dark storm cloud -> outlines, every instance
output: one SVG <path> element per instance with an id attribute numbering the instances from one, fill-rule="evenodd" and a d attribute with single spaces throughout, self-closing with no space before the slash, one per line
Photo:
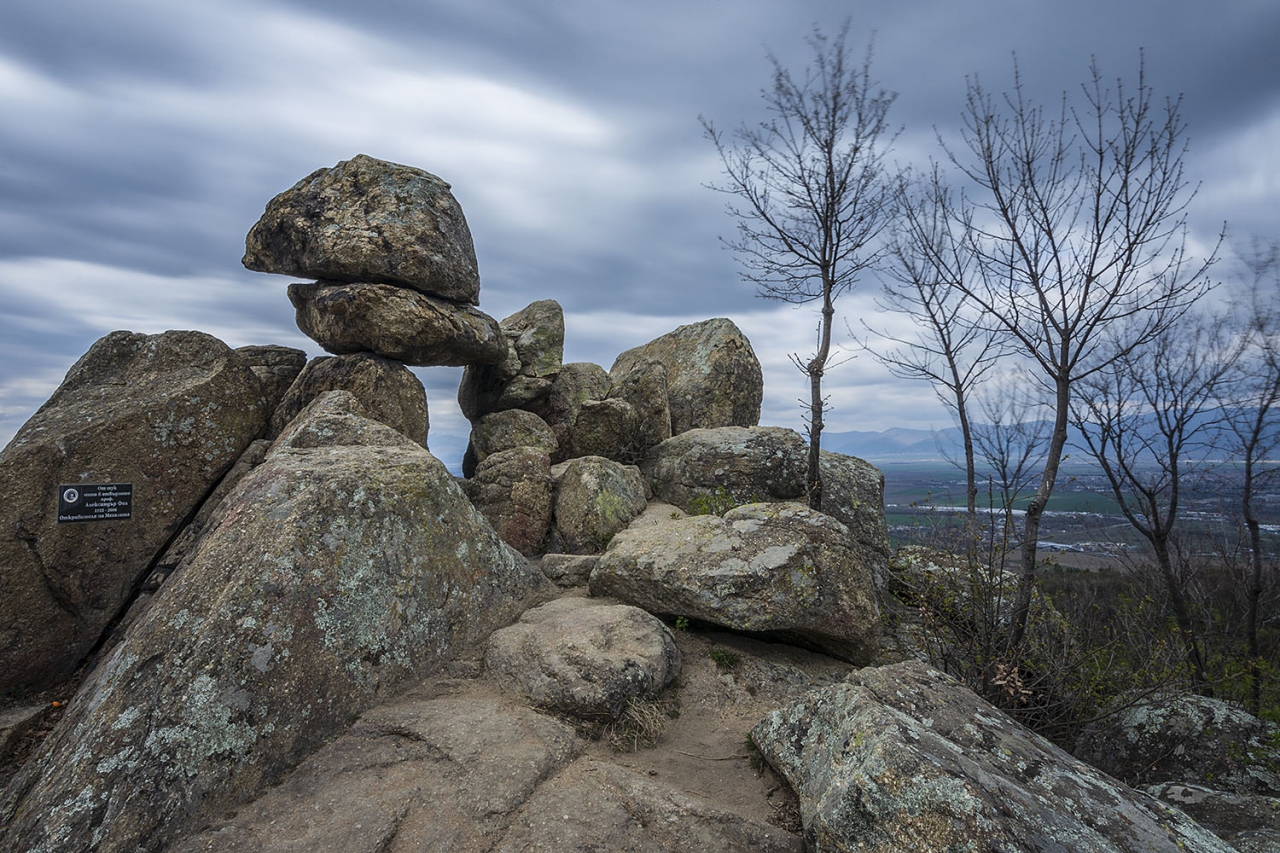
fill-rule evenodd
<path id="1" fill-rule="evenodd" d="M 567 358 L 610 364 L 617 351 L 696 318 L 730 315 L 749 331 L 768 372 L 768 412 L 792 426 L 800 379 L 785 356 L 806 346 L 812 316 L 755 299 L 716 238 L 733 233 L 721 197 L 702 186 L 716 179 L 718 164 L 697 120 L 703 114 L 725 129 L 762 119 L 758 91 L 769 83 L 768 50 L 790 68 L 804 67 L 813 25 L 831 33 L 851 17 L 850 39 L 860 52 L 875 33 L 874 73 L 900 96 L 891 119 L 904 127 L 895 156 L 917 164 L 937 155 L 935 131 L 954 143 L 968 74 L 999 93 L 1011 84 L 1014 51 L 1029 92 L 1048 105 L 1077 90 L 1096 54 L 1105 77 L 1134 77 L 1142 47 L 1149 81 L 1160 96 L 1182 93 L 1192 146 L 1188 178 L 1203 182 L 1193 221 L 1206 234 L 1228 217 L 1246 233 L 1280 233 L 1274 143 L 1280 128 L 1280 76 L 1271 69 L 1280 13 L 1273 3 L 1126 2 L 1028 3 L 1023 0 L 862 2 L 649 2 L 473 0 L 223 0 L 9 1 L 0 8 L 0 295 L 5 306 L 0 368 L 0 441 L 11 433 L 94 338 L 114 328 L 206 328 L 236 344 L 275 341 L 317 349 L 297 334 L 281 279 L 240 270 L 243 237 L 269 198 L 310 172 L 361 152 L 426 168 L 450 180 L 471 224 L 481 268 L 483 309 L 501 318 L 537 298 L 557 298 L 568 313 Z M 891 382 L 864 357 L 831 374 L 840 409 L 869 417 L 941 419 L 928 391 Z M 440 404 L 457 372 L 428 372 L 435 426 L 466 428 Z M 874 310 L 867 295 L 846 304 L 851 316 Z"/>

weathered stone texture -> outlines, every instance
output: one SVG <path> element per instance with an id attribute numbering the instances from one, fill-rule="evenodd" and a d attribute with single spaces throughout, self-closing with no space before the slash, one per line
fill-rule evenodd
<path id="1" fill-rule="evenodd" d="M 615 536 L 590 577 L 592 595 L 609 596 L 657 614 L 697 619 L 738 631 L 771 635 L 783 640 L 809 646 L 860 665 L 870 663 L 877 653 L 880 633 L 879 616 L 869 569 L 850 545 L 848 529 L 835 519 L 795 503 L 749 504 L 724 514 L 674 519 L 669 523 L 634 525 Z"/>
<path id="2" fill-rule="evenodd" d="M 691 429 L 731 426 L 751 427 L 758 424 L 763 393 L 763 381 L 761 368 L 748 340 L 730 319 L 717 318 L 681 327 L 648 343 L 619 354 L 611 369 L 611 376 L 621 377 L 643 361 L 659 361 L 666 369 L 672 434 L 677 435 Z"/>
<path id="3" fill-rule="evenodd" d="M 506 348 L 496 320 L 471 305 L 461 305 L 393 285 L 370 283 L 339 283 L 320 281 L 312 283 L 294 283 L 288 287 L 288 296 L 296 311 L 296 321 L 300 330 L 330 353 L 341 354 L 368 352 L 407 364 L 418 366 L 458 366 L 496 363 L 506 356 Z"/>
<path id="4" fill-rule="evenodd" d="M 56 730 L 6 791 L 0 806 L 4 853 L 157 851 L 256 795 L 324 741 L 346 729 L 354 716 L 441 667 L 462 649 L 479 643 L 555 588 L 502 541 L 470 505 L 442 464 L 398 432 L 363 416 L 352 395 L 336 391 L 313 402 L 224 502 L 217 527 L 204 536 L 191 560 L 167 582 L 167 589 L 83 686 Z"/>
<path id="5" fill-rule="evenodd" d="M 533 556 L 544 551 L 552 517 L 554 487 L 549 456 L 537 448 L 519 447 L 489 455 L 477 467 L 473 478 L 463 480 L 461 485 L 470 500 L 505 542 L 526 556 Z"/>
<path id="6" fill-rule="evenodd" d="M 915 661 L 855 672 L 845 684 L 816 690 L 794 704 L 771 713 L 755 727 L 751 736 L 769 763 L 783 774 L 800 796 L 805 841 L 810 850 L 891 853 L 908 850 L 1128 853 L 1229 853 L 1232 848 L 1174 808 L 1120 784 L 1020 726 L 948 676 Z"/>
<path id="7" fill-rule="evenodd" d="M 253 345 L 235 348 L 235 352 L 242 357 L 262 384 L 267 413 L 273 411 L 307 363 L 307 356 L 303 350 L 277 345 Z"/>
<path id="8" fill-rule="evenodd" d="M 316 279 L 394 284 L 460 303 L 477 304 L 480 285 L 472 239 L 462 211 L 445 181 L 423 170 L 358 155 L 331 168 L 319 169 L 273 199 L 247 236 L 243 265 L 252 270 Z"/>
<path id="9" fill-rule="evenodd" d="M 526 611 L 518 622 L 492 634 L 485 653 L 485 672 L 508 692 L 525 697 L 536 706 L 585 718 L 617 719 L 626 709 L 629 701 L 659 693 L 677 677 L 680 669 L 680 653 L 670 632 L 662 622 L 639 608 L 568 596 Z"/>
<path id="10" fill-rule="evenodd" d="M 685 431 L 651 449 L 640 466 L 656 497 L 687 511 L 707 511 L 708 504 L 728 503 L 735 505 L 763 501 L 794 500 L 804 495 L 807 447 L 799 435 L 792 430 L 776 427 L 723 427 Z"/>
<path id="11" fill-rule="evenodd" d="M 597 456 L 586 456 L 553 466 L 552 473 L 556 483 L 554 523 L 560 550 L 573 554 L 596 554 L 604 550 L 615 535 L 644 510 L 646 503 L 646 491 L 638 469 Z"/>
<path id="12" fill-rule="evenodd" d="M 261 384 L 244 360 L 222 342 L 201 332 L 173 331 L 151 336 L 119 330 L 99 339 L 72 368 L 59 388 L 20 430 L 0 456 L 0 490 L 11 498 L 0 505 L 0 641 L 0 692 L 16 687 L 38 688 L 68 677 L 97 643 L 109 622 L 122 612 L 148 568 L 245 448 L 262 433 L 266 422 Z M 130 519 L 57 524 L 59 484 L 132 483 L 133 507 Z"/>
<path id="13" fill-rule="evenodd" d="M 346 391 L 355 396 L 369 416 L 391 427 L 426 448 L 429 425 L 429 415 L 425 389 L 419 379 L 401 363 L 367 353 L 318 357 L 309 362 L 271 416 L 270 435 L 276 436 L 317 397 L 329 391 Z"/>

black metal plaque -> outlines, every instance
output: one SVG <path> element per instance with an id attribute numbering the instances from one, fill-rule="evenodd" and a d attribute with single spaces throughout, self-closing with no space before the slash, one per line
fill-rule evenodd
<path id="1" fill-rule="evenodd" d="M 65 523 L 131 519 L 133 483 L 90 484 L 80 483 L 58 485 L 58 524 Z"/>

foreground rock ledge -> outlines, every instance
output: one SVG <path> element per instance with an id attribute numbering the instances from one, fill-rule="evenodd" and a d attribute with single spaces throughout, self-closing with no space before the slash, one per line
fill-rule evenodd
<path id="1" fill-rule="evenodd" d="M 1114 780 L 1025 729 L 949 677 L 915 661 L 856 672 L 846 684 L 816 690 L 797 703 L 769 714 L 751 733 L 767 760 L 790 781 L 800 797 L 805 840 L 810 850 L 891 853 L 910 850 L 1126 853 L 1230 853 L 1233 848 L 1174 808 Z"/>
<path id="2" fill-rule="evenodd" d="M 219 508 L 220 522 L 203 537 L 189 563 L 167 582 L 164 592 L 80 690 L 59 726 L 0 798 L 3 853 L 154 852 L 256 795 L 328 738 L 345 731 L 354 716 L 439 668 L 467 645 L 477 644 L 554 588 L 501 540 L 470 505 L 442 464 L 397 431 L 363 417 L 352 395 L 333 391 L 315 400 Z"/>

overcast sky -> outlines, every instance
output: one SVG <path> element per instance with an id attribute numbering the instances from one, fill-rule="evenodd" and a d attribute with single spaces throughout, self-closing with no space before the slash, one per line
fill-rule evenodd
<path id="1" fill-rule="evenodd" d="M 279 342 L 322 354 L 295 326 L 284 277 L 247 272 L 240 265 L 245 235 L 270 198 L 312 171 L 361 153 L 423 168 L 449 181 L 467 216 L 480 262 L 482 310 L 501 319 L 536 299 L 555 298 L 566 310 L 566 361 L 595 361 L 608 369 L 617 353 L 690 321 L 728 315 L 747 333 L 766 369 L 764 422 L 799 428 L 804 378 L 788 361 L 788 353 L 810 348 L 816 313 L 758 299 L 717 239 L 733 232 L 722 197 L 703 186 L 718 178 L 719 160 L 701 132 L 700 114 L 727 128 L 762 118 L 759 90 L 769 82 L 768 51 L 798 70 L 811 56 L 804 40 L 815 25 L 833 32 L 847 16 L 858 52 L 875 33 L 874 75 L 899 96 L 890 118 L 904 128 L 893 155 L 902 163 L 922 163 L 938 153 L 934 132 L 954 141 L 968 74 L 999 92 L 1010 86 L 1015 51 L 1027 90 L 1050 103 L 1080 86 L 1095 55 L 1106 77 L 1134 80 L 1143 49 L 1148 81 L 1160 96 L 1184 96 L 1189 177 L 1202 185 L 1190 211 L 1194 240 L 1210 240 L 1226 220 L 1236 241 L 1280 239 L 1280 5 L 1273 0 L 1072 0 L 716 1 L 500 0 L 5 0 L 0 7 L 0 443 L 6 443 L 95 339 L 112 330 L 202 329 L 234 346 Z M 833 431 L 950 425 L 928 388 L 894 380 L 864 355 L 829 372 Z M 467 434 L 453 401 L 459 369 L 420 370 L 428 386 L 433 433 Z M 873 310 L 874 282 L 837 306 L 852 326 Z"/>

